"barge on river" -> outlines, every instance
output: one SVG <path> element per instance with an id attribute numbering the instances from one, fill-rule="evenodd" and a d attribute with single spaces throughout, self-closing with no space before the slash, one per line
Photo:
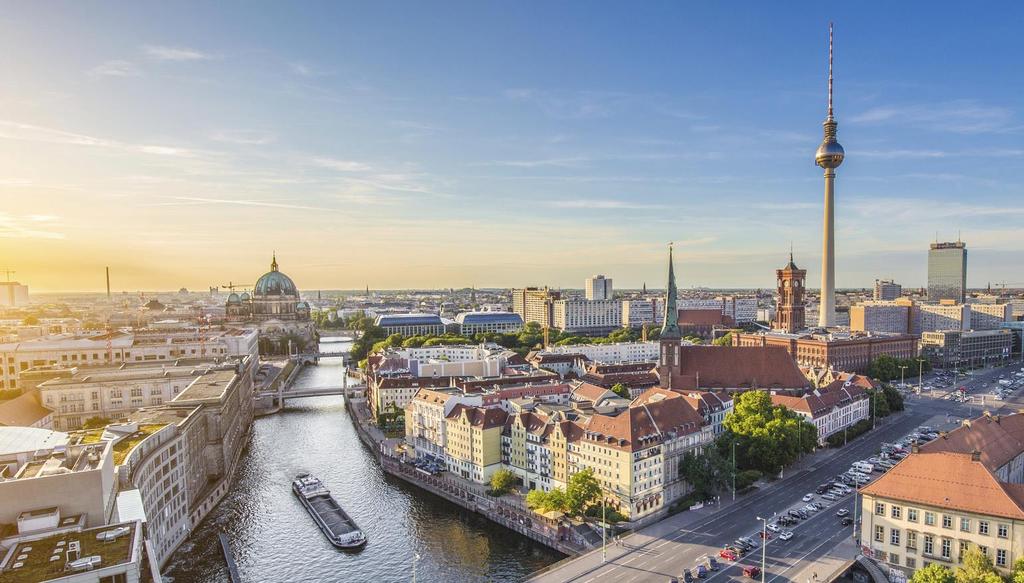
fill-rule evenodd
<path id="1" fill-rule="evenodd" d="M 366 545 L 367 540 L 364 534 L 335 500 L 321 480 L 308 474 L 300 474 L 293 480 L 292 487 L 294 493 L 332 544 L 337 548 L 352 549 Z"/>

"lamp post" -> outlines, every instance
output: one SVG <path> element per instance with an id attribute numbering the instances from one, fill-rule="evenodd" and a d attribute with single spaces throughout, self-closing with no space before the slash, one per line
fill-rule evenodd
<path id="1" fill-rule="evenodd" d="M 735 454 L 736 442 L 734 438 L 732 445 L 732 460 L 733 464 L 732 473 L 732 496 L 734 502 L 736 499 L 736 452 Z"/>
<path id="2" fill-rule="evenodd" d="M 756 518 L 763 523 L 762 530 L 762 548 L 761 571 L 761 583 L 765 583 L 766 554 L 767 536 L 767 524 L 768 518 L 763 518 L 759 516 Z"/>
<path id="3" fill-rule="evenodd" d="M 606 562 L 606 532 L 607 528 L 606 517 L 606 498 L 602 492 L 602 563 Z"/>
<path id="4" fill-rule="evenodd" d="M 905 365 L 900 365 L 899 367 L 901 371 L 901 385 L 900 383 L 901 389 L 905 387 L 905 371 L 908 367 Z"/>
<path id="5" fill-rule="evenodd" d="M 923 391 L 923 363 L 926 359 L 918 357 L 917 360 L 919 363 L 919 381 L 918 394 L 920 395 Z"/>

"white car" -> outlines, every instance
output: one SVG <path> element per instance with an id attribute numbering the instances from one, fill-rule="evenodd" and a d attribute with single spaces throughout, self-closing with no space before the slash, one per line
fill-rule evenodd
<path id="1" fill-rule="evenodd" d="M 783 541 L 787 541 L 791 539 L 794 535 L 792 531 L 784 531 L 779 535 L 779 539 Z"/>
<path id="2" fill-rule="evenodd" d="M 836 516 L 840 517 L 844 517 L 848 515 L 849 514 L 849 510 L 844 508 L 842 509 L 841 509 L 836 512 Z"/>
<path id="3" fill-rule="evenodd" d="M 775 533 L 779 532 L 780 528 L 775 524 L 768 524 L 766 527 L 768 531 Z"/>
<path id="4" fill-rule="evenodd" d="M 805 494 L 807 495 L 803 496 L 802 501 L 807 502 L 809 502 L 813 500 L 814 496 L 811 494 Z"/>
<path id="5" fill-rule="evenodd" d="M 807 504 L 803 509 L 811 513 L 817 512 L 818 508 L 817 507 L 810 504 Z"/>

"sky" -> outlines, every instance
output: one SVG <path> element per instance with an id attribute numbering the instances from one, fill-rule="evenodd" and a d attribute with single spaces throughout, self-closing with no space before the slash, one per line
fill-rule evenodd
<path id="1" fill-rule="evenodd" d="M 989 3 L 983 11 L 959 3 L 465 2 L 222 2 L 44 2 L 10 4 L 0 15 L 0 267 L 35 291 L 101 291 L 109 264 L 114 291 L 199 289 L 231 283 L 250 285 L 268 268 L 272 252 L 301 289 L 496 287 L 539 285 L 580 288 L 589 274 L 606 273 L 618 287 L 664 287 L 666 245 L 674 240 L 680 287 L 771 287 L 791 247 L 812 288 L 820 281 L 823 179 L 813 160 L 826 112 L 827 22 L 835 21 L 835 109 L 846 157 L 836 184 L 836 280 L 839 287 L 870 286 L 875 278 L 893 278 L 907 286 L 925 285 L 928 243 L 962 237 L 969 249 L 968 284 L 1024 284 L 1024 134 L 1023 7 L 1014 3 Z"/>

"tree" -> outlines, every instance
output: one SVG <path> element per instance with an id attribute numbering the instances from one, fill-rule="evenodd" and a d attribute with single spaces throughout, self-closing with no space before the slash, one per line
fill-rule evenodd
<path id="1" fill-rule="evenodd" d="M 39 322 L 39 318 L 34 315 L 29 315 L 24 318 L 22 323 L 25 325 L 37 325 Z"/>
<path id="2" fill-rule="evenodd" d="M 801 454 L 813 451 L 817 443 L 817 428 L 800 415 L 785 407 L 772 404 L 771 395 L 765 391 L 752 390 L 738 395 L 733 410 L 724 420 L 723 425 L 727 431 L 723 444 L 731 449 L 734 440 L 736 445 L 737 467 L 744 469 L 757 469 L 767 473 L 776 473 L 783 467 L 792 463 Z"/>
<path id="3" fill-rule="evenodd" d="M 964 555 L 960 567 L 957 568 L 954 574 L 955 583 L 1001 583 L 1002 579 L 993 566 L 991 559 L 976 547 L 972 546 Z"/>
<path id="4" fill-rule="evenodd" d="M 890 415 L 889 402 L 884 393 L 878 390 L 872 389 L 868 389 L 869 400 L 870 416 L 873 418 L 883 418 Z"/>
<path id="5" fill-rule="evenodd" d="M 713 345 L 718 346 L 732 346 L 732 332 L 730 331 L 721 337 L 713 341 Z"/>
<path id="6" fill-rule="evenodd" d="M 588 468 L 575 474 L 570 478 L 565 491 L 566 502 L 566 506 L 570 514 L 575 515 L 581 515 L 589 505 L 601 497 L 601 490 L 600 485 L 595 477 L 592 469 Z"/>
<path id="7" fill-rule="evenodd" d="M 731 460 L 724 457 L 716 444 L 712 444 L 698 454 L 691 452 L 686 453 L 681 461 L 679 471 L 681 476 L 693 487 L 693 491 L 704 497 L 708 497 L 728 487 L 732 480 L 732 469 Z"/>
<path id="8" fill-rule="evenodd" d="M 526 503 L 529 508 L 538 512 L 558 511 L 563 512 L 567 512 L 568 508 L 566 491 L 560 488 L 555 488 L 550 491 L 546 492 L 539 490 L 530 490 L 526 497 Z"/>
<path id="9" fill-rule="evenodd" d="M 915 571 L 909 583 L 955 583 L 953 572 L 949 569 L 942 565 L 937 563 L 932 563 L 927 566 Z"/>
<path id="10" fill-rule="evenodd" d="M 625 399 L 630 400 L 631 398 L 630 392 L 628 387 L 621 383 L 617 383 L 612 386 L 610 390 L 617 395 Z"/>
<path id="11" fill-rule="evenodd" d="M 496 471 L 492 475 L 490 482 L 492 493 L 499 496 L 504 494 L 511 490 L 517 479 L 515 474 L 509 470 L 504 468 Z"/>
<path id="12" fill-rule="evenodd" d="M 1019 558 L 1014 562 L 1011 574 L 1010 579 L 1012 583 L 1024 583 L 1024 557 Z"/>
<path id="13" fill-rule="evenodd" d="M 103 428 L 110 424 L 111 420 L 108 418 L 98 416 L 94 416 L 86 419 L 83 424 L 83 429 L 94 429 Z"/>

